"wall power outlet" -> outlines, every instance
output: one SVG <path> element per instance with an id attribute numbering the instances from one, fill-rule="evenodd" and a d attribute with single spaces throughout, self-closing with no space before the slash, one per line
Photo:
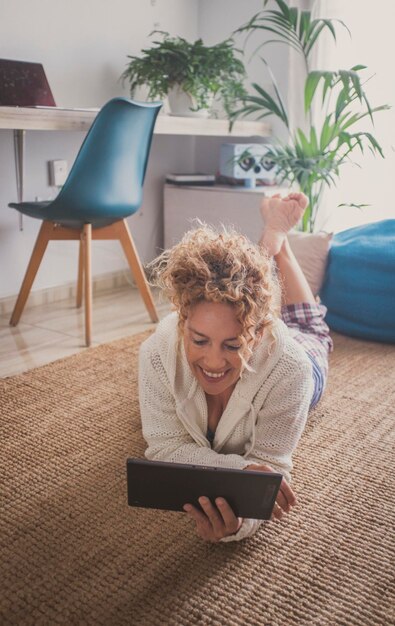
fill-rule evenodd
<path id="1" fill-rule="evenodd" d="M 48 162 L 49 185 L 52 186 L 61 187 L 65 182 L 67 178 L 68 172 L 68 164 L 66 160 L 53 160 Z"/>

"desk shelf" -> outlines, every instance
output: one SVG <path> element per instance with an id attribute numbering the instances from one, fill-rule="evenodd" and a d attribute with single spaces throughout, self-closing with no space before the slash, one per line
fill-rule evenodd
<path id="1" fill-rule="evenodd" d="M 0 107 L 0 129 L 25 130 L 83 131 L 88 131 L 99 109 L 26 108 L 22 107 Z M 160 114 L 157 119 L 154 134 L 173 135 L 241 137 L 268 137 L 271 133 L 270 125 L 264 122 L 257 122 L 244 120 L 235 122 L 231 132 L 229 132 L 229 121 L 221 119 L 205 119 L 173 116 Z"/>

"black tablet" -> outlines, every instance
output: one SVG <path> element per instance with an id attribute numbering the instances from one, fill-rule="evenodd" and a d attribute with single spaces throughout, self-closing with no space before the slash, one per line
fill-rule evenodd
<path id="1" fill-rule="evenodd" d="M 130 458 L 127 463 L 128 504 L 131 506 L 179 511 L 183 511 L 183 505 L 189 503 L 201 508 L 198 502 L 199 496 L 207 496 L 214 503 L 216 497 L 224 497 L 238 517 L 260 519 L 266 520 L 270 518 L 282 478 L 279 473 L 231 469 L 152 461 Z"/>

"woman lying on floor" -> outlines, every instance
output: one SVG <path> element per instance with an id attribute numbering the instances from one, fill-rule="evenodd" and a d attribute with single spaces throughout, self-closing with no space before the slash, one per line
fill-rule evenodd
<path id="1" fill-rule="evenodd" d="M 286 234 L 301 218 L 307 203 L 303 194 L 291 194 L 282 200 L 279 196 L 263 200 L 261 207 L 264 228 L 258 247 L 236 232 L 217 233 L 205 226 L 187 233 L 179 244 L 166 251 L 154 262 L 159 284 L 170 299 L 176 310 L 161 321 L 156 331 L 141 347 L 139 367 L 139 391 L 143 433 L 148 445 L 146 455 L 147 459 L 211 466 L 281 472 L 283 479 L 272 517 L 279 519 L 295 505 L 296 498 L 289 484 L 292 456 L 304 428 L 309 409 L 316 405 L 324 390 L 328 368 L 328 354 L 332 347 L 328 328 L 324 321 L 325 307 L 317 304 L 303 273 L 290 249 Z M 237 518 L 225 500 L 218 498 L 215 505 L 202 496 L 199 500 L 204 512 L 187 503 L 184 508 L 196 524 L 197 533 L 206 541 L 237 541 L 254 533 L 260 524 L 259 520 Z"/>

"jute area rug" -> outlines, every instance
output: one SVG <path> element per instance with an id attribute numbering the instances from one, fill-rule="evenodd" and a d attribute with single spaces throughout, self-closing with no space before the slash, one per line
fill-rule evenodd
<path id="1" fill-rule="evenodd" d="M 136 378 L 136 353 L 144 335 L 140 335 L 90 350 L 21 375 L 0 381 L 2 426 L 1 441 L 1 587 L 0 624 L 22 624 L 187 625 L 202 624 L 278 626 L 303 625 L 394 625 L 394 464 L 395 347 L 335 336 L 329 387 L 323 400 L 312 414 L 296 454 L 293 483 L 300 505 L 284 521 L 267 523 L 255 536 L 241 543 L 211 545 L 200 541 L 185 514 L 127 508 L 125 466 L 127 456 L 143 456 L 144 447 L 139 420 Z"/>

